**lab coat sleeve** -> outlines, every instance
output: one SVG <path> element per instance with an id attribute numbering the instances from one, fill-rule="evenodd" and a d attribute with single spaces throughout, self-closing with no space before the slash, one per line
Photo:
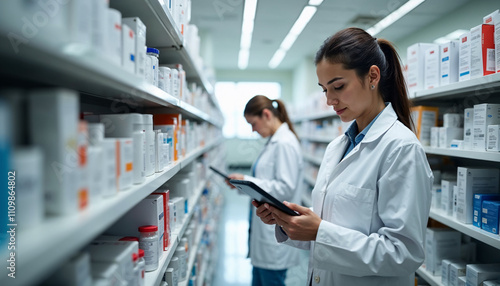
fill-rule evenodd
<path id="1" fill-rule="evenodd" d="M 274 158 L 275 162 L 274 166 L 274 170 L 269 170 L 269 172 L 274 172 L 273 179 L 269 180 L 257 178 L 251 176 L 245 175 L 244 179 L 253 182 L 280 201 L 291 200 L 295 191 L 298 191 L 297 178 L 299 177 L 300 167 L 302 160 L 301 155 L 292 145 L 284 143 L 279 143 L 274 150 L 275 154 Z M 263 162 L 259 162 L 260 165 Z"/>
<path id="2" fill-rule="evenodd" d="M 276 225 L 275 229 L 275 233 L 276 239 L 278 243 L 282 243 L 293 247 L 306 250 L 310 250 L 311 245 L 311 241 L 303 241 L 291 240 L 287 235 L 280 227 L 281 226 Z"/>
<path id="3" fill-rule="evenodd" d="M 355 276 L 367 276 L 371 275 L 386 276 L 395 276 L 410 275 L 421 265 L 424 259 L 424 236 L 430 208 L 430 196 L 433 177 L 423 150 L 418 144 L 407 144 L 394 149 L 382 164 L 377 182 L 378 196 L 376 202 L 379 218 L 383 225 L 378 231 L 367 235 L 361 232 L 337 225 L 323 220 L 319 227 L 313 254 L 313 267 L 328 270 L 334 269 L 339 273 Z"/>

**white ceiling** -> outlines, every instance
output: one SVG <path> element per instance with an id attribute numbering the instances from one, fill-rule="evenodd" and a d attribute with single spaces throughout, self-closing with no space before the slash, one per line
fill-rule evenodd
<path id="1" fill-rule="evenodd" d="M 344 28 L 354 26 L 366 29 L 405 3 L 407 0 L 353 0 L 343 1 L 325 0 L 318 8 L 317 12 L 289 51 L 277 70 L 290 70 L 295 68 L 302 58 L 313 55 L 327 37 Z M 192 0 L 192 12 L 191 23 L 197 25 L 202 36 L 202 41 L 212 45 L 209 49 L 212 56 L 211 63 L 216 70 L 237 70 L 238 57 L 244 0 Z M 269 61 L 308 1 L 304 0 L 259 0 L 257 8 L 254 29 L 249 59 L 248 70 L 267 70 Z M 473 0 L 427 0 L 400 20 L 376 36 L 395 42 L 437 20 L 442 16 Z M 353 19 L 366 16 L 373 19 L 368 23 L 353 23 Z"/>

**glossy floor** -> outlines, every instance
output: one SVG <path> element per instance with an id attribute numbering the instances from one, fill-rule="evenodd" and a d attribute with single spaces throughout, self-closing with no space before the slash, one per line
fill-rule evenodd
<path id="1" fill-rule="evenodd" d="M 250 263 L 250 259 L 246 258 L 248 250 L 248 220 L 249 216 L 250 200 L 247 196 L 238 194 L 236 190 L 232 190 L 228 188 L 223 190 L 224 196 L 224 208 L 219 227 L 218 244 L 218 265 L 214 273 L 212 286 L 246 286 L 251 285 L 252 271 L 252 267 Z M 305 285 L 307 271 L 308 255 L 307 251 L 301 251 L 301 263 L 287 272 L 286 286 L 301 286 Z"/>

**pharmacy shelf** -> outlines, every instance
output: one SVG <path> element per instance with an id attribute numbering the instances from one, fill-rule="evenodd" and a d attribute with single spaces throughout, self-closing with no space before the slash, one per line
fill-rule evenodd
<path id="1" fill-rule="evenodd" d="M 316 142 L 322 143 L 326 143 L 327 144 L 334 140 L 334 138 L 329 138 L 322 136 L 300 136 L 301 139 L 304 140 Z"/>
<path id="2" fill-rule="evenodd" d="M 458 231 L 476 239 L 480 241 L 496 248 L 500 250 L 500 236 L 483 230 L 471 224 L 465 224 L 452 217 L 448 215 L 443 211 L 438 209 L 433 208 L 430 212 L 430 217 Z"/>
<path id="3" fill-rule="evenodd" d="M 155 286 L 159 285 L 162 280 L 164 274 L 170 261 L 174 254 L 179 243 L 187 228 L 192 217 L 194 212 L 194 208 L 198 203 L 200 199 L 204 189 L 207 181 L 203 180 L 196 189 L 194 197 L 189 199 L 188 214 L 184 218 L 181 228 L 177 228 L 176 232 L 173 233 L 171 239 L 172 237 L 171 245 L 168 249 L 160 258 L 159 265 L 156 271 L 146 272 L 145 279 L 145 286 Z"/>
<path id="4" fill-rule="evenodd" d="M 315 185 L 315 179 L 314 179 L 311 177 L 307 175 L 304 175 L 304 181 L 310 185 L 313 186 Z"/>
<path id="5" fill-rule="evenodd" d="M 420 101 L 438 99 L 454 99 L 469 96 L 481 96 L 481 100 L 486 100 L 488 96 L 499 93 L 500 83 L 500 74 L 497 73 L 461 82 L 458 82 L 428 90 L 423 90 L 416 92 L 413 101 Z"/>
<path id="6" fill-rule="evenodd" d="M 435 276 L 430 273 L 424 268 L 422 266 L 415 272 L 419 275 L 425 280 L 432 286 L 443 286 L 445 285 L 441 283 L 441 277 L 439 276 Z"/>
<path id="7" fill-rule="evenodd" d="M 110 63 L 103 64 L 103 60 L 91 51 L 87 49 L 70 49 L 70 46 L 60 47 L 51 47 L 40 44 L 36 45 L 28 43 L 19 46 L 19 53 L 15 52 L 10 46 L 8 38 L 0 34 L 0 59 L 3 63 L 0 67 L 0 75 L 4 80 L 15 79 L 24 79 L 40 84 L 63 87 L 76 90 L 84 94 L 92 95 L 94 99 L 103 98 L 113 101 L 111 105 L 119 103 L 122 110 L 128 107 L 129 111 L 133 110 L 139 106 L 148 108 L 171 107 L 198 119 L 207 121 L 219 127 L 223 125 L 218 119 L 212 118 L 205 113 L 183 102 L 155 86 L 148 83 L 143 79 Z"/>
<path id="8" fill-rule="evenodd" d="M 185 156 L 181 162 L 181 168 L 184 168 L 201 155 L 206 152 L 207 149 L 213 149 L 211 148 L 221 145 L 224 140 L 223 136 L 220 138 L 216 139 L 212 142 L 208 144 L 204 147 L 200 147 Z"/>
<path id="9" fill-rule="evenodd" d="M 205 224 L 202 224 L 199 228 L 197 233 L 196 234 L 193 247 L 189 246 L 190 250 L 189 249 L 190 254 L 188 259 L 187 270 L 187 275 L 186 280 L 183 281 L 178 283 L 178 286 L 186 286 L 189 284 L 190 276 L 191 278 L 192 269 L 196 260 L 197 251 L 200 246 L 203 233 L 204 232 Z"/>
<path id="10" fill-rule="evenodd" d="M 321 164 L 322 160 L 322 158 L 320 158 L 307 154 L 303 154 L 303 158 L 307 161 L 319 166 Z"/>
<path id="11" fill-rule="evenodd" d="M 315 120 L 327 118 L 336 117 L 338 116 L 334 110 L 332 109 L 330 110 L 322 111 L 318 113 L 301 116 L 293 117 L 292 120 L 293 122 L 297 122 Z"/>
<path id="12" fill-rule="evenodd" d="M 115 196 L 103 199 L 100 203 L 91 206 L 83 212 L 71 215 L 50 217 L 37 226 L 22 232 L 18 238 L 19 252 L 18 250 L 19 261 L 16 281 L 17 285 L 30 285 L 35 281 L 39 281 L 72 255 L 109 227 L 135 205 L 170 179 L 186 165 L 184 159 L 170 165 L 167 169 L 146 178 L 145 182 L 139 185 L 134 185 L 126 190 L 118 192 Z M 195 154 L 201 154 L 218 145 L 218 140 L 199 150 Z M 0 285 L 5 285 L 3 280 L 5 275 L 0 278 Z M 191 156 L 189 160 L 195 160 Z"/>
<path id="13" fill-rule="evenodd" d="M 462 158 L 480 160 L 495 162 L 500 162 L 500 153 L 498 152 L 475 151 L 469 150 L 450 149 L 446 148 L 436 148 L 425 146 L 424 149 L 427 154 L 439 155 L 455 157 Z"/>
<path id="14" fill-rule="evenodd" d="M 187 80 L 196 82 L 205 88 L 215 106 L 220 109 L 214 95 L 214 89 L 212 85 L 201 68 L 196 64 L 186 48 L 184 38 L 177 27 L 171 14 L 163 8 L 160 2 L 167 2 L 169 1 L 147 0 L 110 0 L 110 6 L 120 11 L 123 17 L 139 17 L 146 26 L 146 40 L 147 46 L 160 49 L 160 64 L 172 64 L 181 63 L 186 74 Z"/>

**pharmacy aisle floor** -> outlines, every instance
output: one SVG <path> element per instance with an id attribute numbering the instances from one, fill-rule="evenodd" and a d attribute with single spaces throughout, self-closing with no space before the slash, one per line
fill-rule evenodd
<path id="1" fill-rule="evenodd" d="M 218 256 L 218 265 L 214 273 L 212 286 L 246 286 L 251 285 L 252 271 L 252 267 L 250 261 L 247 257 L 248 247 L 248 221 L 249 215 L 250 199 L 245 195 L 239 195 L 237 191 L 228 188 L 223 190 L 224 198 L 224 207 L 219 228 L 219 232 L 218 237 L 219 241 L 218 247 L 219 251 Z M 301 286 L 306 285 L 306 281 L 308 258 L 308 251 L 301 251 L 301 263 L 295 267 L 291 268 L 287 273 L 286 286 Z M 241 169 L 236 171 L 244 173 Z"/>

